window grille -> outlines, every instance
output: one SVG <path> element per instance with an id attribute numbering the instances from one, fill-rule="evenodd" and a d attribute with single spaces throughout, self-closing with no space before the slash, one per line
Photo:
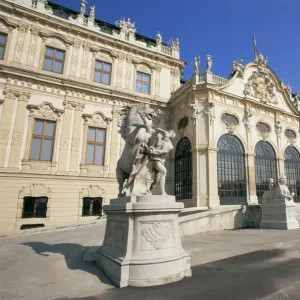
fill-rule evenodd
<path id="1" fill-rule="evenodd" d="M 220 205 L 233 205 L 237 204 L 246 203 L 246 184 L 245 161 L 245 157 L 244 148 L 242 144 L 237 137 L 229 134 L 225 134 L 219 139 L 218 144 L 218 154 L 217 158 L 218 172 L 218 192 L 220 199 Z"/>
<path id="2" fill-rule="evenodd" d="M 190 140 L 186 137 L 182 138 L 177 145 L 175 156 L 175 195 L 177 200 L 190 199 L 192 198 L 192 146 Z"/>
<path id="3" fill-rule="evenodd" d="M 23 209 L 22 218 L 46 218 L 48 198 L 46 197 L 24 197 L 23 204 Z"/>
<path id="4" fill-rule="evenodd" d="M 103 198 L 99 197 L 93 197 L 95 198 L 89 197 L 84 197 L 83 200 L 82 215 L 83 217 L 90 216 L 101 216 L 102 214 L 102 204 Z"/>

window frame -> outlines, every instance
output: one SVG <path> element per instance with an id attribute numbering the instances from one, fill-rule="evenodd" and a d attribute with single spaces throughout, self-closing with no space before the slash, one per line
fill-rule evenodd
<path id="1" fill-rule="evenodd" d="M 8 34 L 3 32 L 0 32 L 0 35 L 4 35 L 6 38 L 5 37 L 5 42 L 4 44 L 0 43 L 0 48 L 2 45 L 3 49 L 3 55 L 4 56 L 0 57 L 0 61 L 5 59 L 6 49 L 8 41 Z"/>
<path id="2" fill-rule="evenodd" d="M 112 63 L 97 59 L 95 59 L 94 64 L 93 81 L 94 82 L 107 85 L 111 85 L 112 73 Z M 109 83 L 105 83 L 101 81 L 102 79 L 103 74 L 109 74 Z M 95 75 L 96 71 L 99 72 L 100 72 L 100 81 L 96 81 L 95 79 Z M 110 72 L 104 70 L 104 64 L 110 65 Z M 100 69 L 96 68 L 97 62 L 102 63 L 102 69 Z"/>
<path id="3" fill-rule="evenodd" d="M 66 58 L 66 50 L 61 49 L 52 47 L 48 45 L 45 45 L 44 60 L 43 58 L 42 66 L 42 70 L 59 74 L 63 75 L 64 73 L 65 64 Z M 52 61 L 52 66 L 51 70 L 45 69 L 44 67 L 45 59 L 51 59 Z M 54 71 L 55 62 L 57 62 L 55 61 L 62 62 L 62 72 L 58 72 Z M 65 52 L 64 53 L 64 58 L 63 60 L 55 58 L 56 52 L 57 51 Z M 54 54 L 53 57 L 47 56 L 47 48 L 53 49 L 54 50 Z"/>
<path id="4" fill-rule="evenodd" d="M 49 199 L 47 196 L 41 196 L 37 197 L 29 196 L 25 196 L 23 199 L 22 217 L 22 219 L 39 219 L 39 218 L 43 219 L 47 218 L 48 205 Z M 37 206 L 37 200 L 40 199 L 46 200 L 45 203 L 45 209 L 44 216 L 38 216 L 36 215 L 37 211 L 36 212 Z M 32 200 L 34 201 L 33 208 L 32 216 L 25 216 L 25 206 L 26 208 L 25 201 L 28 200 Z M 27 213 L 28 215 L 28 212 Z"/>
<path id="5" fill-rule="evenodd" d="M 103 197 L 83 197 L 82 200 L 82 215 L 81 215 L 83 218 L 88 217 L 100 217 L 102 216 L 103 202 Z M 84 214 L 84 202 L 85 200 L 89 200 L 89 212 L 88 214 Z M 100 202 L 99 205 L 99 214 L 93 214 L 94 209 L 94 205 L 95 201 L 99 201 Z"/>
<path id="6" fill-rule="evenodd" d="M 57 126 L 57 122 L 52 120 L 48 120 L 44 119 L 34 118 L 33 127 L 31 137 L 30 149 L 29 154 L 29 160 L 32 161 L 38 161 L 51 162 L 53 161 L 53 157 L 55 140 Z M 45 133 L 46 125 L 45 127 L 46 122 L 50 122 L 54 123 L 54 126 L 53 135 L 51 139 L 52 141 L 51 158 L 50 160 L 45 160 L 41 159 L 42 154 L 43 152 L 44 144 L 44 140 L 50 140 L 50 136 L 44 136 L 44 131 Z M 42 141 L 39 154 L 39 158 L 38 160 L 34 159 L 31 159 L 31 155 L 33 140 L 35 138 L 40 138 Z M 34 134 L 34 130 L 36 122 L 37 121 L 43 121 L 43 130 L 42 135 L 38 135 Z"/>
<path id="7" fill-rule="evenodd" d="M 107 139 L 107 128 L 98 127 L 88 126 L 87 130 L 86 149 L 85 165 L 100 166 L 104 166 L 105 160 L 106 143 Z M 96 151 L 95 150 L 97 145 L 102 146 L 103 146 L 103 153 L 102 164 L 97 164 L 95 163 L 95 159 Z M 94 149 L 93 162 L 92 164 L 87 162 L 88 156 L 88 146 L 89 144 L 94 145 Z M 98 130 L 103 130 L 104 132 L 104 142 L 97 142 L 96 139 Z M 89 141 L 88 137 L 90 128 L 93 129 L 95 129 L 95 138 L 94 142 Z"/>
<path id="8" fill-rule="evenodd" d="M 152 82 L 151 74 L 139 71 L 138 69 L 136 72 L 135 88 L 135 92 L 140 93 L 146 95 L 151 95 L 151 80 Z M 149 87 L 149 92 L 147 93 L 143 92 L 143 87 L 146 83 Z M 142 91 L 138 91 L 137 89 L 137 85 L 139 81 L 140 82 L 142 86 Z M 149 82 L 145 81 L 143 81 L 143 77 L 144 75 L 149 76 Z M 138 74 L 139 72 L 142 76 L 142 80 L 138 79 Z"/>

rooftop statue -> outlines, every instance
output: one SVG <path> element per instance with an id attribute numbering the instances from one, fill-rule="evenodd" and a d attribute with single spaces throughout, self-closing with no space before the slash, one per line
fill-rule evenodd
<path id="1" fill-rule="evenodd" d="M 159 31 L 158 31 L 156 35 L 156 41 L 157 45 L 163 44 L 162 43 L 163 39 Z"/>
<path id="2" fill-rule="evenodd" d="M 179 37 L 178 39 L 177 37 L 175 41 L 171 40 L 170 39 L 170 43 L 169 43 L 171 48 L 177 50 L 181 49 L 180 48 Z"/>
<path id="3" fill-rule="evenodd" d="M 89 8 L 90 13 L 89 17 L 92 19 L 95 19 L 95 6 L 93 6 Z"/>
<path id="4" fill-rule="evenodd" d="M 194 65 L 193 63 L 194 69 L 194 74 L 198 74 L 199 73 L 200 65 L 200 57 L 198 56 L 194 58 Z"/>
<path id="5" fill-rule="evenodd" d="M 264 65 L 266 66 L 268 62 L 268 57 L 264 58 L 263 54 L 262 53 L 258 53 L 257 58 L 256 56 L 255 62 L 256 62 L 260 65 Z"/>
<path id="6" fill-rule="evenodd" d="M 81 15 L 83 15 L 84 16 L 86 12 L 86 4 L 89 3 L 85 0 L 81 0 Z"/>
<path id="7" fill-rule="evenodd" d="M 127 22 L 125 18 L 122 19 L 118 20 L 116 23 L 117 26 L 121 27 L 121 29 L 127 33 L 132 32 L 136 32 L 135 23 L 134 21 L 132 24 L 130 18 L 127 19 Z"/>
<path id="8" fill-rule="evenodd" d="M 238 72 L 242 75 L 243 75 L 244 71 L 243 60 L 241 59 L 236 60 L 238 61 L 233 61 L 232 70 L 233 73 Z"/>
<path id="9" fill-rule="evenodd" d="M 207 55 L 206 60 L 206 64 L 207 70 L 205 71 L 210 72 L 211 72 L 212 64 L 212 55 Z"/>
<path id="10" fill-rule="evenodd" d="M 164 167 L 166 155 L 174 148 L 170 139 L 175 136 L 174 132 L 160 129 L 154 129 L 152 122 L 156 117 L 156 113 L 148 104 L 143 103 L 127 107 L 122 111 L 123 117 L 120 133 L 126 142 L 123 152 L 117 166 L 117 178 L 119 185 L 119 197 L 135 195 L 135 196 L 150 195 L 157 184 L 160 189 L 160 194 L 165 194 L 165 187 L 166 168 Z M 154 180 L 149 189 L 148 181 L 154 173 Z"/>

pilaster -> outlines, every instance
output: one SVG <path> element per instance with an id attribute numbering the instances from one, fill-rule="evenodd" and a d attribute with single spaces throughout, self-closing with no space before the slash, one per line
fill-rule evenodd
<path id="1" fill-rule="evenodd" d="M 19 171 L 20 167 L 21 157 L 20 158 L 21 152 L 25 126 L 26 116 L 27 109 L 26 108 L 29 100 L 31 96 L 29 93 L 23 92 L 21 92 L 16 94 L 18 97 L 18 103 L 16 117 L 15 122 L 12 139 L 11 143 L 11 147 L 8 167 L 8 171 Z"/>
<path id="2" fill-rule="evenodd" d="M 246 156 L 246 168 L 248 184 L 247 185 L 247 200 L 248 204 L 258 204 L 258 201 L 256 187 L 256 183 L 255 164 L 255 155 L 252 153 L 247 153 Z"/>
<path id="3" fill-rule="evenodd" d="M 85 104 L 81 103 L 77 103 L 75 110 L 74 124 L 73 129 L 73 133 L 71 145 L 71 150 L 70 167 L 69 174 L 75 175 L 79 175 L 79 168 L 80 160 L 79 155 L 81 135 L 81 128 L 83 120 L 82 121 L 82 116 L 85 105 Z"/>
<path id="4" fill-rule="evenodd" d="M 111 134 L 110 153 L 109 175 L 109 177 L 116 177 L 116 172 L 118 156 L 118 136 L 119 138 L 118 131 L 118 121 L 119 121 L 117 112 L 114 110 L 112 111 L 112 115 Z"/>
<path id="5" fill-rule="evenodd" d="M 76 106 L 76 103 L 72 101 L 64 101 L 65 113 L 64 112 L 63 126 L 61 136 L 59 154 L 58 167 L 57 174 L 62 175 L 67 174 L 68 155 L 71 138 L 70 136 L 71 132 L 70 128 L 71 126 L 72 121 L 73 111 Z"/>
<path id="6" fill-rule="evenodd" d="M 11 130 L 11 125 L 13 121 L 12 118 L 15 102 L 17 98 L 16 93 L 15 91 L 7 89 L 6 89 L 2 92 L 5 96 L 3 105 L 2 116 L 0 123 L 0 170 L 5 168 L 5 162 L 8 143 Z"/>
<path id="7" fill-rule="evenodd" d="M 207 158 L 208 166 L 207 171 L 208 169 L 208 204 L 209 208 L 215 208 L 220 206 L 220 200 L 218 194 L 218 187 L 217 166 L 217 148 L 209 148 Z"/>

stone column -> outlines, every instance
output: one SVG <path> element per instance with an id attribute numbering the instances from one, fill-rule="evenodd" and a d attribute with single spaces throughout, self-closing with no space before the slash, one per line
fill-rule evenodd
<path id="1" fill-rule="evenodd" d="M 111 140 L 110 145 L 106 145 L 110 147 L 110 156 L 109 173 L 108 177 L 116 177 L 116 173 L 117 161 L 119 157 L 118 153 L 118 149 L 119 133 L 118 134 L 119 129 L 118 125 L 119 121 L 119 116 L 115 109 L 113 109 L 112 112 L 111 134 Z"/>
<path id="2" fill-rule="evenodd" d="M 5 168 L 5 162 L 8 143 L 10 134 L 12 118 L 15 103 L 16 97 L 16 93 L 12 90 L 6 89 L 2 92 L 5 96 L 2 113 L 2 116 L 0 124 L 0 170 Z"/>
<path id="3" fill-rule="evenodd" d="M 207 158 L 208 164 L 208 204 L 209 208 L 215 208 L 220 206 L 220 202 L 218 194 L 218 186 L 217 165 L 217 148 L 209 148 L 208 151 L 208 160 Z"/>
<path id="4" fill-rule="evenodd" d="M 256 192 L 256 184 L 255 165 L 255 157 L 254 153 L 247 153 L 246 156 L 246 168 L 248 184 L 247 185 L 247 200 L 249 204 L 258 204 L 258 200 Z"/>
<path id="5" fill-rule="evenodd" d="M 81 131 L 82 121 L 82 114 L 85 106 L 86 105 L 82 103 L 78 103 L 76 106 L 75 111 L 73 134 L 71 146 L 71 152 L 70 167 L 69 174 L 74 175 L 78 175 L 79 173 L 79 163 L 80 165 L 79 155 L 80 145 L 81 135 L 82 129 Z"/>
<path id="6" fill-rule="evenodd" d="M 61 136 L 59 152 L 59 157 L 57 174 L 67 174 L 67 169 L 68 155 L 70 143 L 70 129 L 72 120 L 73 110 L 76 105 L 76 103 L 71 101 L 65 100 L 67 101 L 64 101 L 65 110 L 63 122 L 63 126 Z"/>
<path id="7" fill-rule="evenodd" d="M 21 159 L 20 157 L 22 145 L 25 126 L 27 107 L 28 101 L 31 95 L 28 93 L 23 92 L 25 93 L 19 93 L 18 96 L 18 103 L 16 116 L 11 145 L 10 155 L 8 169 L 10 171 L 15 171 L 15 172 L 19 170 Z"/>

